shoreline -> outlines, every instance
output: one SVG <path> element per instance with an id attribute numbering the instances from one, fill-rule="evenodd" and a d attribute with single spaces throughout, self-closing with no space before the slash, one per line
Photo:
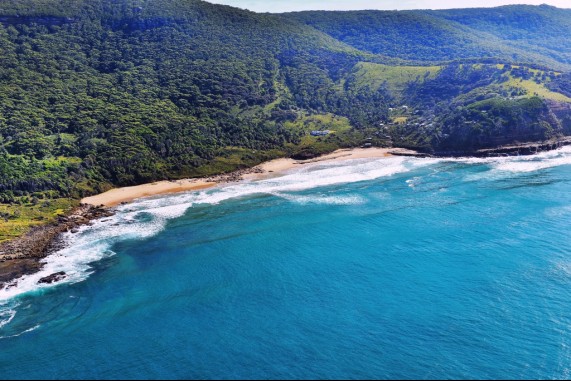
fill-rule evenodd
<path id="1" fill-rule="evenodd" d="M 82 199 L 80 203 L 95 206 L 103 206 L 109 208 L 117 206 L 124 203 L 128 203 L 140 198 L 148 197 L 167 194 L 207 189 L 216 186 L 217 182 L 212 182 L 199 179 L 184 179 L 173 181 L 163 181 L 129 187 L 115 188 L 104 193 Z"/>
<path id="2" fill-rule="evenodd" d="M 402 148 L 355 148 L 341 149 L 309 160 L 297 160 L 289 158 L 281 158 L 262 163 L 254 167 L 238 170 L 231 173 L 202 178 L 160 181 L 131 187 L 116 188 L 101 194 L 82 199 L 80 206 L 67 215 L 60 217 L 58 221 L 49 225 L 36 227 L 26 234 L 13 240 L 0 244 L 0 289 L 6 286 L 10 287 L 20 277 L 38 272 L 43 268 L 41 260 L 61 249 L 61 235 L 66 232 L 76 233 L 81 226 L 88 225 L 94 220 L 114 215 L 113 208 L 122 204 L 126 204 L 138 199 L 163 195 L 203 190 L 213 188 L 221 184 L 268 179 L 305 165 L 320 163 L 332 163 L 357 159 L 387 158 L 393 156 L 418 157 L 497 157 L 531 155 L 560 148 L 571 144 L 571 136 L 555 141 L 528 143 L 471 152 L 453 152 L 429 154 Z M 66 278 L 66 273 L 57 273 L 41 279 L 40 283 L 55 283 Z"/>
<path id="3" fill-rule="evenodd" d="M 481 149 L 474 151 L 452 151 L 434 152 L 433 157 L 446 158 L 470 157 L 483 158 L 513 157 L 515 156 L 530 156 L 545 152 L 556 150 L 566 146 L 571 145 L 571 137 L 561 137 L 563 138 L 554 139 L 541 142 L 516 143 L 509 145 Z"/>
<path id="4" fill-rule="evenodd" d="M 469 152 L 438 152 L 431 154 L 403 148 L 353 148 L 341 149 L 309 160 L 298 160 L 290 158 L 280 158 L 262 163 L 254 167 L 235 171 L 229 174 L 224 174 L 203 178 L 161 181 L 129 187 L 116 188 L 101 194 L 82 199 L 80 203 L 100 207 L 110 208 L 142 198 L 208 189 L 223 184 L 245 180 L 253 181 L 275 176 L 304 165 L 326 162 L 335 162 L 358 159 L 379 158 L 394 156 L 417 157 L 437 157 L 441 158 L 450 157 L 472 157 L 487 158 L 517 156 L 527 156 L 558 149 L 564 146 L 571 145 L 571 136 L 559 139 L 543 142 L 525 143 L 486 149 Z"/>
<path id="5" fill-rule="evenodd" d="M 388 157 L 396 155 L 405 155 L 416 156 L 421 154 L 411 150 L 387 148 L 357 148 L 353 149 L 341 149 L 329 154 L 323 155 L 313 159 L 303 160 L 297 160 L 289 158 L 281 158 L 262 163 L 252 168 L 240 170 L 231 173 L 204 178 L 161 181 L 129 187 L 116 188 L 101 194 L 82 199 L 80 203 L 94 206 L 110 208 L 142 198 L 209 189 L 223 184 L 248 180 L 253 181 L 268 178 L 305 165 L 326 162 L 334 162 L 357 159 L 378 158 Z"/>
<path id="6" fill-rule="evenodd" d="M 61 248 L 61 242 L 59 239 L 64 232 L 77 232 L 81 226 L 88 225 L 94 220 L 112 216 L 114 213 L 108 209 L 84 204 L 74 209 L 71 213 L 66 216 L 59 217 L 58 221 L 54 223 L 46 225 L 34 227 L 26 234 L 13 240 L 0 244 L 0 289 L 17 279 L 25 275 L 33 274 L 41 270 L 43 266 L 41 260 Z M 42 283 L 53 283 L 47 279 Z"/>
<path id="7" fill-rule="evenodd" d="M 80 206 L 67 215 L 60 217 L 57 222 L 51 224 L 33 228 L 27 234 L 7 242 L 0 244 L 0 288 L 13 286 L 15 281 L 23 276 L 33 274 L 40 271 L 43 267 L 41 260 L 61 249 L 61 235 L 67 232 L 76 233 L 81 226 L 88 225 L 94 220 L 114 215 L 113 208 L 119 205 L 128 203 L 141 198 L 209 189 L 224 184 L 237 182 L 245 180 L 252 181 L 273 177 L 301 166 L 315 163 L 343 161 L 355 159 L 382 158 L 400 154 L 410 156 L 425 156 L 414 151 L 403 149 L 373 148 L 355 148 L 353 149 L 341 149 L 329 154 L 306 160 L 296 160 L 288 158 L 277 159 L 262 163 L 254 167 L 235 171 L 228 174 L 223 174 L 204 178 L 160 181 L 131 187 L 116 188 L 101 194 L 82 199 Z M 41 279 L 40 283 L 55 283 L 66 278 L 66 273 L 57 273 Z"/>

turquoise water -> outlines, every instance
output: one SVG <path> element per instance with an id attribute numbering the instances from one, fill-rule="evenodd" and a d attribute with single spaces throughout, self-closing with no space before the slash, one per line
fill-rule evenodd
<path id="1" fill-rule="evenodd" d="M 403 158 L 352 161 L 306 167 L 275 179 L 233 185 L 207 192 L 144 200 L 120 208 L 116 216 L 67 239 L 70 246 L 47 260 L 45 273 L 19 280 L 18 286 L 0 292 L 0 378 L 23 378 L 324 378 L 569 378 L 571 359 L 571 150 L 566 149 L 534 157 L 487 160 L 430 160 Z M 37 278 L 61 269 L 71 274 L 67 283 L 38 289 Z"/>

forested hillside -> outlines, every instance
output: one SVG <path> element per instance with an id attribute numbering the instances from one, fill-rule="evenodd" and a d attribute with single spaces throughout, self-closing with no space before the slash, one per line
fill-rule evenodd
<path id="1" fill-rule="evenodd" d="M 516 5 L 494 8 L 446 10 L 434 11 L 402 11 L 304 12 L 284 14 L 284 19 L 295 20 L 314 27 L 341 41 L 361 50 L 392 57 L 425 62 L 434 62 L 447 60 L 492 58 L 502 61 L 540 65 L 565 70 L 571 69 L 571 41 L 568 37 L 571 32 L 571 10 L 561 9 L 549 6 L 532 6 Z"/>
<path id="2" fill-rule="evenodd" d="M 276 19 L 190 0 L 178 5 L 184 12 L 157 6 L 157 1 L 147 2 L 157 8 L 146 12 L 144 7 L 125 9 L 123 14 L 116 1 L 87 2 L 78 14 L 66 14 L 64 21 L 42 24 L 40 19 L 10 20 L 0 32 L 2 48 L 0 93 L 3 118 L 0 122 L 4 151 L 8 154 L 34 161 L 65 157 L 82 158 L 81 176 L 92 177 L 99 183 L 101 177 L 114 184 L 131 184 L 170 176 L 203 174 L 198 170 L 218 155 L 218 150 L 232 146 L 256 150 L 282 148 L 285 142 L 296 142 L 300 137 L 282 128 L 285 120 L 298 118 L 298 108 L 343 114 L 356 113 L 347 106 L 355 94 L 334 91 L 335 82 L 360 59 L 359 53 L 313 30 L 280 22 Z M 52 188 L 58 184 L 30 185 L 30 191 Z M 153 18 L 137 16 L 138 12 L 155 14 Z"/>
<path id="3" fill-rule="evenodd" d="M 567 65 L 571 64 L 571 41 L 568 37 L 571 33 L 571 9 L 559 9 L 548 5 L 534 6 L 518 5 L 487 9 L 463 9 L 432 12 L 433 15 L 447 21 L 454 22 L 470 28 L 472 30 L 484 31 L 494 36 L 510 46 L 525 51 L 535 53 Z"/>
<path id="4" fill-rule="evenodd" d="M 227 172 L 279 156 L 309 157 L 341 147 L 360 146 L 365 140 L 381 146 L 404 146 L 430 151 L 469 150 L 506 143 L 554 138 L 570 132 L 568 113 L 570 98 L 567 52 L 568 36 L 556 52 L 556 37 L 567 25 L 564 10 L 522 7 L 558 20 L 548 32 L 552 42 L 541 45 L 542 30 L 515 33 L 521 27 L 511 15 L 506 26 L 493 20 L 493 12 L 506 12 L 505 8 L 467 15 L 460 12 L 403 12 L 309 13 L 282 15 L 259 14 L 195 0 L 3 0 L 0 6 L 0 215 L 4 218 L 0 241 L 21 233 L 31 223 L 42 223 L 62 212 L 79 198 L 117 186 Z M 311 130 L 332 130 L 329 136 L 311 137 Z M 524 47 L 528 43 L 538 47 L 532 52 Z"/>

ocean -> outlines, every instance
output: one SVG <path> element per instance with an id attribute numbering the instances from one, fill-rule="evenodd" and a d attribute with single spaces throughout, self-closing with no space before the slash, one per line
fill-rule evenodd
<path id="1" fill-rule="evenodd" d="M 30 378 L 197 378 L 201 379 L 414 378 L 506 378 L 510 379 L 567 378 L 571 376 L 571 153 L 570 147 L 534 156 L 491 159 L 425 159 L 396 157 L 313 164 L 270 179 L 226 185 L 206 191 L 144 199 L 118 208 L 116 215 L 66 237 L 67 248 L 47 258 L 44 272 L 20 279 L 17 286 L 0 291 L 0 378 L 5 379 Z M 61 284 L 38 286 L 37 279 L 64 270 L 69 277 Z"/>

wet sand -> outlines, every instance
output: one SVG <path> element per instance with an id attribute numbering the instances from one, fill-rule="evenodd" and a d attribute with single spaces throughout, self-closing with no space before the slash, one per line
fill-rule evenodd
<path id="1" fill-rule="evenodd" d="M 257 180 L 277 176 L 284 172 L 309 164 L 371 158 L 380 158 L 392 156 L 392 153 L 407 153 L 414 154 L 414 151 L 382 148 L 357 148 L 355 149 L 344 149 L 313 159 L 301 161 L 287 158 L 278 159 L 263 163 L 251 169 L 238 171 L 230 175 L 224 175 L 203 179 L 189 179 L 173 181 L 163 181 L 131 187 L 117 188 L 101 194 L 83 199 L 81 203 L 99 206 L 113 207 L 123 203 L 127 203 L 140 198 L 167 194 L 202 190 L 210 188 L 222 183 L 232 182 L 238 180 Z"/>

